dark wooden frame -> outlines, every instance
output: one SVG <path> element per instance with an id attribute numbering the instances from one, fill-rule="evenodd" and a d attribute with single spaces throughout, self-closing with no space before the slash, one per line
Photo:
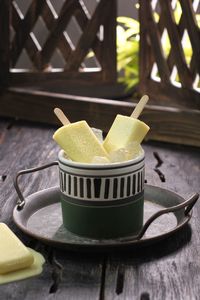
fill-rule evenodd
<path id="1" fill-rule="evenodd" d="M 105 132 L 108 131 L 117 113 L 125 115 L 130 115 L 136 104 L 132 102 L 123 100 L 124 101 L 75 96 L 34 90 L 21 88 L 9 88 L 0 101 L 3 108 L 0 112 L 0 114 L 4 116 L 16 117 L 23 119 L 45 123 L 60 125 L 53 113 L 55 106 L 60 107 L 67 115 L 72 122 L 79 120 L 84 119 L 93 127 L 100 128 Z M 190 110 L 182 108 L 170 107 L 166 107 L 155 105 L 147 105 L 141 117 L 143 121 L 150 125 L 151 129 L 147 137 L 150 140 L 155 140 L 188 145 L 200 146 L 200 110 Z"/>
<path id="2" fill-rule="evenodd" d="M 140 0 L 140 11 L 139 15 L 140 21 L 140 81 L 139 87 L 140 93 L 148 93 L 153 98 L 159 97 L 160 103 L 164 103 L 166 105 L 177 105 L 188 108 L 200 109 L 200 93 L 193 88 L 193 82 L 197 73 L 200 77 L 200 30 L 197 24 L 194 12 L 192 6 L 192 1 L 184 0 L 180 0 L 182 14 L 178 24 L 175 23 L 174 14 L 171 4 L 171 0 L 159 0 L 157 2 L 160 6 L 160 17 L 158 23 L 154 20 L 154 11 L 150 2 L 152 1 Z M 187 30 L 190 39 L 193 53 L 189 67 L 188 67 L 181 42 L 185 29 Z M 161 38 L 163 31 L 166 27 L 171 44 L 171 49 L 168 57 L 165 57 L 161 42 Z M 171 72 L 174 66 L 177 67 L 181 88 L 174 86 L 170 79 Z M 154 62 L 156 62 L 160 78 L 160 82 L 157 82 L 151 78 L 151 73 Z"/>
<path id="3" fill-rule="evenodd" d="M 65 1 L 57 18 L 53 14 L 47 1 L 33 0 L 23 18 L 20 17 L 20 10 L 15 0 L 0 0 L 1 13 L 0 28 L 0 36 L 4 43 L 1 43 L 0 53 L 1 55 L 0 86 L 5 85 L 13 86 L 20 85 L 40 84 L 48 81 L 50 85 L 55 80 L 61 84 L 67 84 L 67 80 L 70 79 L 70 84 L 73 80 L 75 84 L 89 82 L 90 86 L 101 81 L 104 84 L 116 83 L 117 74 L 116 65 L 116 0 L 102 0 L 98 2 L 93 14 L 89 18 L 78 0 L 73 0 Z M 65 36 L 66 28 L 73 16 L 82 30 L 82 33 L 77 43 L 76 47 L 72 50 Z M 38 49 L 32 31 L 39 17 L 42 18 L 49 32 L 42 49 Z M 10 70 L 15 67 L 23 49 L 25 49 L 34 67 L 34 70 L 23 71 L 15 73 Z M 102 69 L 88 72 L 85 68 L 81 66 L 90 49 L 92 49 Z M 51 72 L 51 57 L 56 49 L 59 49 L 65 61 L 65 65 L 62 71 L 58 72 Z M 103 40 L 101 40 L 96 36 L 101 25 L 104 29 Z M 11 42 L 10 40 L 10 25 L 15 30 L 15 34 Z M 8 75 L 4 77 L 5 72 Z"/>
<path id="4" fill-rule="evenodd" d="M 65 111 L 72 122 L 82 119 L 87 120 L 91 126 L 102 128 L 106 132 L 109 128 L 116 114 L 119 113 L 129 116 L 135 105 L 132 100 L 127 100 L 117 101 L 105 99 L 82 97 L 43 91 L 36 89 L 33 82 L 29 81 L 29 85 L 22 85 L 22 81 L 26 79 L 24 75 L 16 79 L 16 84 L 11 84 L 9 69 L 10 58 L 9 39 L 9 23 L 4 21 L 9 19 L 9 9 L 10 1 L 4 0 L 0 0 L 0 36 L 4 36 L 5 43 L 0 45 L 0 72 L 1 88 L 0 103 L 1 107 L 0 111 L 0 115 L 53 124 L 59 124 L 53 114 L 53 108 L 56 106 L 60 107 Z M 145 76 L 145 63 L 147 71 L 150 58 L 148 55 L 149 46 L 148 45 L 144 54 L 144 45 L 146 42 L 146 37 L 141 26 L 141 41 L 140 58 L 143 57 L 144 61 L 140 61 L 141 72 L 140 75 L 140 93 L 149 93 L 151 99 L 150 104 L 146 108 L 141 118 L 143 120 L 151 126 L 151 130 L 147 138 L 154 140 L 158 140 L 189 145 L 200 146 L 200 112 L 197 108 L 199 99 L 194 98 L 193 104 L 178 100 L 178 103 L 174 102 L 174 95 L 181 94 L 182 89 L 174 92 L 173 88 L 169 89 L 167 84 L 156 85 L 157 83 L 153 83 Z M 53 75 L 49 74 L 49 85 L 54 82 L 59 85 L 63 85 L 66 79 L 64 75 L 56 79 Z M 37 74 L 39 81 L 46 80 L 45 76 L 42 72 Z M 86 74 L 85 81 L 86 85 L 91 79 L 90 75 Z M 72 70 L 68 73 L 72 81 L 75 76 Z M 154 87 L 154 94 L 151 86 L 155 84 L 157 92 Z M 189 93 L 188 89 L 184 88 L 184 93 Z M 141 6 L 140 14 L 145 8 Z M 144 5 L 149 1 L 142 1 Z M 100 77 L 95 80 L 101 81 Z M 185 96 L 182 96 L 183 101 Z"/>

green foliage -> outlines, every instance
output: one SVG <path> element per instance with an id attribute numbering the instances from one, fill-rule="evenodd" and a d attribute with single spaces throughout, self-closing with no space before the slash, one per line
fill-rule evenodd
<path id="1" fill-rule="evenodd" d="M 131 89 L 134 86 L 138 83 L 139 79 L 139 67 L 138 69 L 139 59 L 139 22 L 131 18 L 127 17 L 118 17 L 117 20 L 118 23 L 117 28 L 117 63 L 118 71 L 120 75 L 118 81 L 125 84 L 127 90 Z"/>

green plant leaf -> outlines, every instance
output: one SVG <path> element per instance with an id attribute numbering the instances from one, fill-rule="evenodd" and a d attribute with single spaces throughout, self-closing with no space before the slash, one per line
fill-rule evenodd
<path id="1" fill-rule="evenodd" d="M 137 33 L 135 29 L 130 28 L 126 30 L 125 35 L 127 39 L 128 39 L 134 36 L 134 35 L 138 35 L 139 34 L 139 30 Z M 134 38 L 135 40 L 135 37 Z"/>
<path id="2" fill-rule="evenodd" d="M 139 49 L 139 22 L 135 20 L 128 17 L 118 17 L 117 20 L 121 25 L 117 25 L 117 66 L 118 72 L 122 72 L 124 74 L 119 76 L 118 81 L 124 83 L 127 91 L 131 89 L 134 85 L 138 83 L 139 79 L 138 59 Z"/>
<path id="3" fill-rule="evenodd" d="M 122 26 L 118 25 L 117 26 L 117 47 L 120 47 L 126 44 L 126 40 L 127 40 L 125 33 L 125 30 Z"/>
<path id="4" fill-rule="evenodd" d="M 196 18 L 198 26 L 200 27 L 200 14 L 196 14 Z"/>
<path id="5" fill-rule="evenodd" d="M 156 12 L 153 13 L 153 14 L 155 22 L 158 23 L 158 22 L 160 18 L 159 14 Z"/>
<path id="6" fill-rule="evenodd" d="M 127 28 L 135 28 L 137 31 L 138 33 L 139 29 L 139 22 L 136 20 L 132 18 L 128 17 L 121 16 L 117 18 L 117 22 L 120 23 L 124 24 Z"/>
<path id="7" fill-rule="evenodd" d="M 174 10 L 174 16 L 176 24 L 178 24 L 180 20 L 182 13 L 182 9 L 179 1 L 177 1 L 176 6 Z"/>

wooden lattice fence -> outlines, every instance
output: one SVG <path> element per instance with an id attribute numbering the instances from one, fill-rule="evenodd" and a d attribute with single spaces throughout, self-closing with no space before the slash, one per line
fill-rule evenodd
<path id="1" fill-rule="evenodd" d="M 109 95 L 113 83 L 117 83 L 116 60 L 116 0 L 105 0 L 93 1 L 97 5 L 91 14 L 85 6 L 87 0 L 23 0 L 27 5 L 27 9 L 24 13 L 19 6 L 20 0 L 0 0 L 0 115 L 10 117 L 55 124 L 58 120 L 54 117 L 53 110 L 56 105 L 65 111 L 71 122 L 84 119 L 92 126 L 107 131 L 110 127 L 117 113 L 130 115 L 135 105 L 133 99 L 120 101 L 90 97 L 82 97 L 82 90 L 75 94 L 81 85 L 89 91 L 97 93 L 103 90 Z M 199 81 L 200 71 L 200 32 L 196 17 L 196 12 L 199 7 L 199 0 L 140 0 L 139 16 L 140 20 L 140 73 L 139 92 L 149 94 L 151 100 L 140 118 L 152 127 L 148 135 L 148 139 L 191 145 L 200 146 L 200 85 Z M 68 31 L 72 17 L 80 30 L 80 34 L 74 46 Z M 46 27 L 46 35 L 41 43 L 36 30 L 39 21 Z M 22 53 L 26 53 L 30 63 L 30 67 L 26 69 L 19 67 L 19 63 Z M 94 69 L 88 70 L 86 62 L 89 52 L 98 62 Z M 185 34 L 190 42 L 191 51 L 190 60 L 186 55 L 183 43 Z M 53 57 L 58 51 L 62 59 L 62 65 L 58 68 L 54 66 Z M 174 7 L 178 2 L 181 9 L 180 17 L 177 21 Z M 54 6 L 62 2 L 59 13 Z M 164 42 L 167 36 L 169 47 L 167 48 Z M 68 92 L 71 86 L 75 93 Z M 52 89 L 53 84 L 57 89 Z"/>
<path id="2" fill-rule="evenodd" d="M 0 0 L 0 32 L 1 40 L 0 53 L 3 58 L 0 65 L 1 82 L 5 84 L 14 85 L 28 83 L 35 83 L 50 79 L 59 80 L 75 79 L 77 82 L 89 80 L 91 84 L 97 82 L 107 83 L 116 82 L 116 0 L 99 0 L 92 15 L 88 11 L 84 1 L 73 0 L 63 1 L 58 15 L 52 1 L 36 0 L 32 0 L 27 10 L 24 15 L 18 1 Z M 68 24 L 73 20 L 79 28 L 80 35 L 76 45 L 74 45 L 68 34 Z M 37 25 L 38 20 L 42 21 L 48 32 L 45 40 L 42 46 L 33 28 Z M 24 49 L 32 65 L 28 70 L 20 69 L 16 67 L 21 55 Z M 54 68 L 51 63 L 52 57 L 57 50 L 62 57 L 63 65 L 59 70 Z M 89 69 L 85 67 L 84 61 L 88 54 L 92 53 L 96 62 L 96 67 Z"/>
<path id="3" fill-rule="evenodd" d="M 199 7 L 199 1 L 193 0 L 156 0 L 152 1 L 140 0 L 140 91 L 142 93 L 148 93 L 152 98 L 157 98 L 160 105 L 165 105 L 182 106 L 190 108 L 200 108 L 200 30 L 196 18 L 196 13 Z M 189 55 L 185 52 L 185 48 L 189 48 Z M 179 5 L 179 11 L 176 10 L 177 5 Z M 168 42 L 168 47 L 165 46 Z"/>

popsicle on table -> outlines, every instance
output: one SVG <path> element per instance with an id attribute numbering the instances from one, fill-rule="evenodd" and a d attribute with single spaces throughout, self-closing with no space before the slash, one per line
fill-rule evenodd
<path id="1" fill-rule="evenodd" d="M 146 135 L 150 128 L 148 125 L 138 119 L 138 118 L 144 107 L 149 99 L 150 98 L 146 95 L 141 98 L 141 99 L 133 112 L 130 117 L 118 114 L 115 119 L 103 143 L 105 150 L 109 153 L 116 151 L 121 148 L 125 148 L 130 144 L 133 142 L 136 142 L 140 144 Z"/>
<path id="2" fill-rule="evenodd" d="M 107 153 L 106 151 L 95 135 L 92 130 L 89 126 L 86 121 L 79 121 L 74 123 L 70 123 L 69 121 L 60 109 L 56 108 L 55 107 L 54 111 L 56 115 L 63 124 L 63 126 L 61 127 L 54 133 L 53 138 L 65 152 L 69 158 L 74 161 L 88 163 L 92 161 L 95 156 L 102 156 L 107 157 Z"/>
<path id="3" fill-rule="evenodd" d="M 9 228 L 6 224 L 2 223 L 0 223 L 0 274 L 4 274 L 26 268 L 32 265 L 34 261 L 34 258 L 32 254 L 27 248 L 17 237 Z"/>

